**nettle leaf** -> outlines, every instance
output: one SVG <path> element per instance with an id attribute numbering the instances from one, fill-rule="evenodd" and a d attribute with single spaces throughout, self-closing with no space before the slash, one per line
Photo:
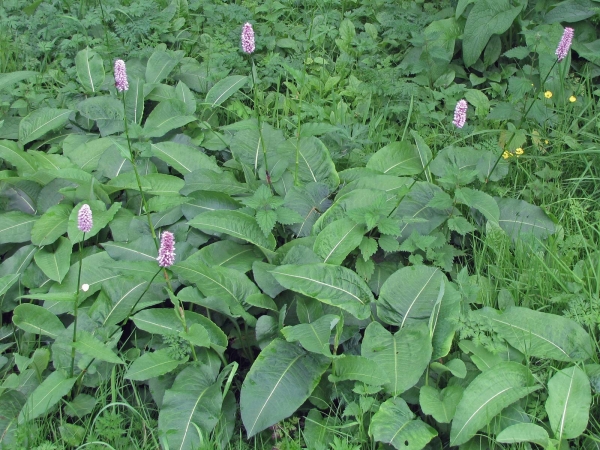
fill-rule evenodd
<path id="1" fill-rule="evenodd" d="M 20 149 L 18 144 L 14 141 L 0 140 L 0 157 L 16 168 L 20 176 L 26 173 L 35 173 L 37 165 L 33 157 L 29 154 Z"/>
<path id="2" fill-rule="evenodd" d="M 512 307 L 502 312 L 486 307 L 473 313 L 486 317 L 491 323 L 495 331 L 512 346 L 527 355 L 539 358 L 550 358 L 560 361 L 570 362 L 587 360 L 594 354 L 589 334 L 576 322 L 568 318 L 553 314 L 545 313 L 521 307 Z"/>
<path id="3" fill-rule="evenodd" d="M 178 99 L 171 99 L 159 103 L 152 111 L 146 120 L 144 127 L 144 133 L 147 138 L 156 137 L 161 137 L 169 131 L 183 126 L 197 119 L 194 116 L 186 115 L 186 105 Z"/>
<path id="4" fill-rule="evenodd" d="M 375 153 L 369 160 L 366 166 L 367 168 L 378 171 L 384 174 L 397 176 L 414 175 L 420 173 L 423 169 L 423 163 L 422 158 L 427 156 L 422 154 L 417 148 L 406 141 L 394 142 L 387 145 Z"/>
<path id="5" fill-rule="evenodd" d="M 505 408 L 521 398 L 540 388 L 541 386 L 532 386 L 534 379 L 529 369 L 523 365 L 513 362 L 503 362 L 496 365 L 493 370 L 486 371 L 480 374 L 468 385 L 458 406 L 452 423 L 450 439 L 451 446 L 461 445 L 473 437 L 481 428 L 486 426 L 491 420 Z"/>
<path id="6" fill-rule="evenodd" d="M 492 196 L 481 191 L 465 187 L 455 190 L 455 200 L 459 203 L 464 204 L 479 211 L 486 219 L 494 224 L 497 224 L 500 216 L 500 211 L 498 205 Z"/>
<path id="7" fill-rule="evenodd" d="M 14 324 L 25 331 L 36 334 L 42 334 L 50 337 L 54 339 L 66 329 L 57 316 L 43 307 L 27 303 L 23 303 L 14 309 L 12 319 Z"/>
<path id="8" fill-rule="evenodd" d="M 443 273 L 437 268 L 426 266 L 413 266 L 400 269 L 390 276 L 382 286 L 377 304 L 379 318 L 389 324 L 396 325 L 403 327 L 408 324 L 429 319 L 432 313 L 445 280 Z"/>
<path id="9" fill-rule="evenodd" d="M 45 414 L 50 410 L 66 395 L 70 392 L 77 378 L 78 377 L 66 378 L 61 371 L 58 370 L 51 373 L 29 396 L 26 402 L 20 412 L 18 418 L 18 424 L 23 424 Z"/>
<path id="10" fill-rule="evenodd" d="M 164 434 L 170 448 L 179 450 L 200 448 L 203 442 L 201 435 L 208 436 L 219 420 L 223 401 L 220 382 L 215 382 L 214 378 L 209 371 L 196 366 L 190 366 L 178 374 L 171 388 L 165 391 L 163 402 L 159 415 L 158 424 L 160 432 Z M 203 434 L 198 434 L 198 427 Z"/>
<path id="11" fill-rule="evenodd" d="M 360 245 L 367 230 L 364 224 L 356 224 L 352 219 L 345 218 L 333 222 L 324 228 L 318 235 L 315 241 L 313 249 L 317 255 L 321 256 L 325 263 L 337 265 L 341 265 L 347 255 Z"/>
<path id="12" fill-rule="evenodd" d="M 405 327 L 393 335 L 377 322 L 373 322 L 366 328 L 361 351 L 361 355 L 375 362 L 388 376 L 390 381 L 384 385 L 387 393 L 396 396 L 406 391 L 417 383 L 430 362 L 432 351 L 431 337 L 427 325 L 423 323 Z"/>
<path id="13" fill-rule="evenodd" d="M 437 434 L 436 430 L 419 419 L 414 414 L 403 399 L 398 397 L 388 399 L 382 404 L 377 412 L 373 415 L 369 430 L 369 434 L 377 441 L 391 444 L 395 449 L 419 450 L 424 448 Z"/>
<path id="14" fill-rule="evenodd" d="M 68 223 L 72 208 L 69 204 L 58 204 L 48 209 L 39 219 L 34 225 L 31 231 L 31 240 L 35 245 L 42 246 L 48 245 L 54 243 L 61 236 L 67 232 Z"/>
<path id="15" fill-rule="evenodd" d="M 187 224 L 202 231 L 212 231 L 229 235 L 246 241 L 268 250 L 272 250 L 276 247 L 275 237 L 271 234 L 265 236 L 263 232 L 253 217 L 239 211 L 222 210 L 218 211 L 211 211 L 198 215 Z"/>
<path id="16" fill-rule="evenodd" d="M 557 372 L 548 382 L 548 397 L 546 401 L 545 408 L 548 414 L 548 418 L 555 437 L 560 442 L 564 439 L 573 439 L 579 436 L 585 431 L 588 422 L 592 397 L 590 383 L 586 374 L 577 365 Z"/>
<path id="17" fill-rule="evenodd" d="M 505 231 L 515 240 L 528 235 L 532 235 L 538 239 L 544 239 L 555 232 L 556 228 L 554 223 L 540 207 L 528 203 L 522 200 L 506 198 L 501 198 L 496 200 L 500 209 L 500 214 L 499 225 Z"/>
<path id="18" fill-rule="evenodd" d="M 338 307 L 348 312 L 360 320 L 367 319 L 371 314 L 370 303 L 374 300 L 371 291 L 363 280 L 351 270 L 341 266 L 319 263 L 321 264 L 289 265 L 280 266 L 270 272 L 280 284 L 286 288 L 314 298 L 324 303 Z"/>
<path id="19" fill-rule="evenodd" d="M 85 91 L 95 93 L 105 80 L 105 74 L 103 60 L 99 55 L 88 47 L 85 49 L 78 52 L 75 58 L 75 61 L 77 76 Z"/>
<path id="20" fill-rule="evenodd" d="M 47 246 L 39 250 L 34 257 L 37 265 L 47 277 L 60 283 L 67 274 L 70 267 L 70 261 L 72 250 L 72 243 L 66 238 L 60 237 L 57 242 L 52 248 Z"/>
<path id="21" fill-rule="evenodd" d="M 157 377 L 164 374 L 169 373 L 185 361 L 172 358 L 169 354 L 169 349 L 164 349 L 145 353 L 136 359 L 130 366 L 124 376 L 125 379 L 129 379 L 135 381 L 142 381 Z"/>
<path id="22" fill-rule="evenodd" d="M 33 141 L 43 136 L 47 133 L 62 127 L 67 123 L 73 110 L 65 109 L 59 109 L 44 107 L 32 112 L 21 120 L 19 124 L 19 142 L 23 145 Z"/>
<path id="23" fill-rule="evenodd" d="M 281 329 L 281 332 L 288 342 L 293 342 L 298 341 L 308 352 L 319 353 L 331 357 L 330 342 L 331 331 L 339 321 L 339 316 L 329 314 L 324 315 L 309 323 L 304 323 L 292 326 L 288 326 Z"/>
<path id="24" fill-rule="evenodd" d="M 373 365 L 373 361 L 365 357 L 354 355 L 341 355 L 341 358 L 336 358 L 333 362 L 333 369 L 332 373 L 329 377 L 329 381 L 333 383 L 346 380 L 353 380 L 376 386 L 380 386 L 390 382 L 389 378 L 383 368 Z"/>
<path id="25" fill-rule="evenodd" d="M 475 3 L 469 14 L 465 25 L 463 37 L 463 59 L 466 67 L 472 66 L 478 59 L 493 34 L 500 35 L 509 29 L 515 19 L 521 11 L 523 5 L 511 6 L 509 0 L 482 0 Z"/>
<path id="26" fill-rule="evenodd" d="M 234 75 L 222 79 L 213 86 L 207 94 L 205 101 L 212 108 L 221 104 L 234 94 L 246 84 L 248 80 L 247 76 Z"/>
<path id="27" fill-rule="evenodd" d="M 179 172 L 184 175 L 199 169 L 207 169 L 219 172 L 220 170 L 216 162 L 211 158 L 198 149 L 173 142 L 160 142 L 158 143 L 151 143 L 151 151 L 154 156 L 164 161 Z"/>
<path id="28" fill-rule="evenodd" d="M 292 415 L 308 398 L 318 384 L 321 377 L 329 365 L 329 358 L 309 353 L 296 345 L 276 338 L 265 348 L 260 353 L 247 375 L 242 386 L 240 401 L 241 418 L 249 438 L 270 426 Z"/>
<path id="29" fill-rule="evenodd" d="M 271 232 L 277 221 L 277 215 L 276 211 L 272 210 L 261 209 L 261 210 L 256 211 L 256 215 L 255 218 L 260 228 L 267 238 Z"/>

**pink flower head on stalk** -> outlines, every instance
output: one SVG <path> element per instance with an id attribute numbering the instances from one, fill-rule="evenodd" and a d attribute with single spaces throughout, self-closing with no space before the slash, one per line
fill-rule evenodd
<path id="1" fill-rule="evenodd" d="M 255 50 L 255 40 L 254 33 L 252 25 L 248 22 L 246 22 L 243 27 L 241 35 L 241 43 L 243 51 L 248 54 L 252 54 Z"/>
<path id="2" fill-rule="evenodd" d="M 169 267 L 174 263 L 175 259 L 175 255 L 174 236 L 172 232 L 164 231 L 161 236 L 161 240 L 158 257 L 157 259 L 160 267 Z"/>
<path id="3" fill-rule="evenodd" d="M 564 30 L 562 37 L 558 46 L 555 53 L 559 62 L 564 59 L 567 55 L 571 46 L 574 33 L 574 29 L 567 26 Z"/>
<path id="4" fill-rule="evenodd" d="M 466 122 L 467 112 L 468 106 L 466 100 L 462 99 L 457 102 L 455 109 L 453 123 L 457 127 L 462 129 Z"/>
<path id="5" fill-rule="evenodd" d="M 92 212 L 88 204 L 83 204 L 78 213 L 78 229 L 83 232 L 86 233 L 92 229 L 93 225 Z"/>
<path id="6" fill-rule="evenodd" d="M 114 70 L 115 86 L 119 92 L 127 91 L 129 88 L 128 80 L 127 79 L 126 66 L 124 61 L 120 59 L 116 59 L 114 65 Z"/>

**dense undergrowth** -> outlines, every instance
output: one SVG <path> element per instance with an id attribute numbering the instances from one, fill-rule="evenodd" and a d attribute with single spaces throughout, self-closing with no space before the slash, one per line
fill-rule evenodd
<path id="1" fill-rule="evenodd" d="M 419 1 L 377 0 L 222 2 L 211 0 L 34 0 L 3 0 L 0 9 L 0 449 L 217 449 L 221 448 L 332 449 L 600 449 L 600 229 L 598 40 L 598 0 L 499 0 Z"/>

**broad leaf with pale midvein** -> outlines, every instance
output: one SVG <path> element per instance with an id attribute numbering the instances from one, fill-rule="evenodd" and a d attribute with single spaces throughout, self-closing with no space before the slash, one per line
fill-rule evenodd
<path id="1" fill-rule="evenodd" d="M 66 378 L 61 371 L 55 371 L 50 374 L 29 396 L 18 417 L 18 423 L 21 424 L 34 419 L 44 414 L 52 408 L 55 404 L 59 402 L 61 398 L 70 392 L 76 380 L 76 377 Z"/>
<path id="2" fill-rule="evenodd" d="M 319 382 L 322 375 L 329 365 L 328 358 L 309 353 L 297 345 L 282 340 L 276 339 L 263 349 L 248 373 L 242 387 L 240 401 L 241 417 L 249 437 L 290 416 L 306 401 Z"/>
<path id="3" fill-rule="evenodd" d="M 317 236 L 313 249 L 315 253 L 322 257 L 325 263 L 340 265 L 349 253 L 359 246 L 363 238 L 364 233 L 367 231 L 365 225 L 356 223 L 348 218 L 344 218 L 331 223 L 325 227 Z"/>
<path id="4" fill-rule="evenodd" d="M 270 272 L 280 284 L 286 288 L 314 298 L 324 303 L 341 308 L 361 320 L 368 318 L 371 313 L 370 304 L 373 299 L 372 293 L 364 281 L 353 271 L 344 267 L 326 264 L 311 264 L 293 265 L 282 265 Z"/>
<path id="5" fill-rule="evenodd" d="M 466 442 L 506 407 L 523 397 L 540 388 L 540 386 L 532 386 L 534 382 L 533 376 L 528 368 L 518 363 L 512 362 L 503 362 L 496 365 L 493 370 L 486 371 L 480 374 L 468 385 L 458 406 L 452 424 L 450 439 L 450 446 L 457 446 Z"/>

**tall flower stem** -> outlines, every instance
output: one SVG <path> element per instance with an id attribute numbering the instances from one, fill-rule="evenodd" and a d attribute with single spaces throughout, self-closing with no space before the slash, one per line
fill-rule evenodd
<path id="1" fill-rule="evenodd" d="M 72 342 L 75 343 L 77 339 L 77 329 L 78 309 L 81 278 L 82 266 L 82 249 L 83 251 L 82 243 L 85 239 L 85 231 L 83 235 L 82 241 L 79 242 L 79 265 L 77 283 L 77 289 L 75 298 L 74 303 L 74 308 L 73 335 Z M 69 375 L 71 377 L 73 377 L 74 371 L 75 351 L 75 347 L 71 347 L 71 361 Z"/>
<path id="2" fill-rule="evenodd" d="M 262 131 L 262 127 L 263 123 L 259 105 L 258 104 L 258 91 L 257 84 L 256 67 L 254 61 L 254 59 L 251 55 L 252 73 L 253 87 L 254 105 L 257 117 L 258 125 L 259 138 L 262 151 L 263 155 L 263 161 L 265 168 L 266 179 L 271 192 L 273 191 L 269 169 L 266 148 Z M 256 174 L 258 178 L 258 164 L 256 164 Z"/>

